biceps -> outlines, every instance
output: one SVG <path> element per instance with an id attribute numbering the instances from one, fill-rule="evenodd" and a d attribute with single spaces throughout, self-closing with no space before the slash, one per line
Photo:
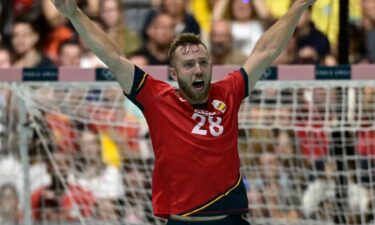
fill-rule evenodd
<path id="1" fill-rule="evenodd" d="M 253 52 L 246 62 L 245 63 L 243 67 L 247 73 L 248 75 L 249 87 L 249 91 L 251 91 L 254 87 L 256 83 L 261 77 L 264 72 L 271 63 L 270 57 L 268 53 L 266 52 L 262 52 L 256 53 Z"/>
<path id="2" fill-rule="evenodd" d="M 118 57 L 120 58 L 116 59 L 113 65 L 109 66 L 111 70 L 114 74 L 116 79 L 126 94 L 130 94 L 134 80 L 134 72 L 135 68 L 134 65 L 130 61 L 123 57 Z"/>

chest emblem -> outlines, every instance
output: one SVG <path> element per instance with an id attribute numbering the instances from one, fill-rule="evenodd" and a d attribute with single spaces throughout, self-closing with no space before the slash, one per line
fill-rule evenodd
<path id="1" fill-rule="evenodd" d="M 212 103 L 213 107 L 223 113 L 226 111 L 226 104 L 223 102 L 219 100 L 213 100 Z"/>

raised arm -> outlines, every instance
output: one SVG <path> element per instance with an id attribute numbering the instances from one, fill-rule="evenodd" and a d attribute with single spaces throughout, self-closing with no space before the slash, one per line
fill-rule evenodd
<path id="1" fill-rule="evenodd" d="M 114 74 L 117 80 L 125 93 L 129 94 L 131 90 L 134 78 L 134 64 L 127 60 L 121 48 L 102 31 L 78 8 L 76 0 L 52 0 L 57 9 L 66 17 L 69 19 L 80 36 L 85 43 L 109 68 Z"/>
<path id="2" fill-rule="evenodd" d="M 300 18 L 302 14 L 309 6 L 313 4 L 317 0 L 296 0 L 288 12 L 281 18 L 270 28 L 264 33 L 257 43 L 252 53 L 243 66 L 249 77 L 249 90 L 253 89 L 256 83 L 264 72 L 286 47 L 289 41 L 292 36 Z"/>

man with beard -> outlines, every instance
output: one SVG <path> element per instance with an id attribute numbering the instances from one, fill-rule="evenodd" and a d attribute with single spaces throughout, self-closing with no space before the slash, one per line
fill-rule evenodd
<path id="1" fill-rule="evenodd" d="M 287 14 L 272 26 L 258 42 L 253 52 L 240 69 L 231 73 L 224 79 L 211 85 L 212 63 L 207 48 L 198 37 L 192 34 L 182 34 L 173 41 L 169 50 L 170 73 L 179 85 L 179 90 L 165 82 L 157 80 L 126 59 L 121 49 L 102 32 L 98 30 L 85 14 L 77 7 L 74 0 L 52 0 L 60 11 L 70 20 L 85 42 L 112 71 L 124 92 L 142 111 L 148 123 L 155 156 L 155 162 L 152 183 L 152 196 L 154 215 L 168 219 L 168 225 L 244 225 L 249 223 L 241 217 L 248 209 L 246 191 L 239 172 L 240 162 L 237 150 L 238 128 L 238 111 L 242 101 L 254 87 L 256 82 L 265 70 L 287 45 L 303 12 L 317 0 L 296 0 Z"/>
<path id="2" fill-rule="evenodd" d="M 224 20 L 217 20 L 212 23 L 210 38 L 210 53 L 211 59 L 214 65 L 222 65 L 226 64 L 237 65 L 242 65 L 248 59 L 242 52 L 237 49 L 233 49 L 233 40 L 231 30 L 231 22 Z"/>

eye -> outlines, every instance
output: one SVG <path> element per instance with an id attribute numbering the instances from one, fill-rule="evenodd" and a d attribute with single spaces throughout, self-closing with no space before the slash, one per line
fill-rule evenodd
<path id="1" fill-rule="evenodd" d="M 191 68 L 195 65 L 194 64 L 193 62 L 188 62 L 184 64 L 184 67 L 187 68 Z"/>
<path id="2" fill-rule="evenodd" d="M 202 60 L 200 62 L 199 60 L 199 64 L 202 66 L 204 66 L 208 65 L 208 60 Z"/>

